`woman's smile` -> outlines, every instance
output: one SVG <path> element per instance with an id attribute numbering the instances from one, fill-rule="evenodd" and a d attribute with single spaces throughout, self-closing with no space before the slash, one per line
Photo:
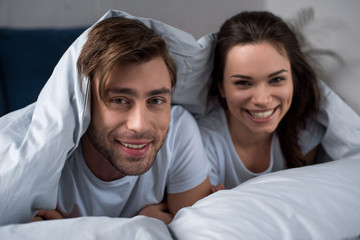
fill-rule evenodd
<path id="1" fill-rule="evenodd" d="M 275 107 L 277 108 L 262 110 L 248 110 L 244 109 L 244 111 L 246 114 L 250 119 L 251 120 L 256 123 L 265 123 L 270 121 L 273 120 L 278 111 L 278 107 Z"/>

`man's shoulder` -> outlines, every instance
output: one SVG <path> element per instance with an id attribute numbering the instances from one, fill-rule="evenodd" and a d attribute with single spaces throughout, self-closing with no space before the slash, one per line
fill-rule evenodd
<path id="1" fill-rule="evenodd" d="M 173 105 L 171 108 L 171 118 L 168 132 L 167 141 L 175 143 L 180 143 L 181 140 L 187 139 L 192 136 L 196 138 L 196 134 L 197 132 L 200 137 L 200 134 L 199 129 L 194 117 L 193 117 L 191 113 L 186 110 L 186 109 L 179 105 Z"/>
<path id="2" fill-rule="evenodd" d="M 172 117 L 180 116 L 184 114 L 188 114 L 191 115 L 185 108 L 180 105 L 172 105 L 171 108 L 171 113 Z"/>
<path id="3" fill-rule="evenodd" d="M 171 117 L 170 128 L 176 126 L 183 125 L 187 126 L 189 123 L 190 125 L 193 124 L 189 122 L 192 122 L 197 126 L 194 118 L 191 113 L 186 110 L 185 108 L 180 105 L 173 105 L 171 108 Z"/>

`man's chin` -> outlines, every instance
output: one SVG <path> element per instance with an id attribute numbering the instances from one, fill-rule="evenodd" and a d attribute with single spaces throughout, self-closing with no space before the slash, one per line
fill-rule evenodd
<path id="1" fill-rule="evenodd" d="M 119 172 L 125 175 L 131 176 L 135 176 L 143 174 L 147 172 L 152 166 L 154 162 L 155 158 L 152 158 L 152 160 L 139 158 L 130 158 L 132 159 L 127 159 L 125 164 L 117 165 L 113 165 Z"/>
<path id="2" fill-rule="evenodd" d="M 125 175 L 134 176 L 143 174 L 147 172 L 152 166 L 156 158 L 158 152 L 161 148 L 164 141 L 162 141 L 160 147 L 157 143 L 157 148 L 154 143 L 151 147 L 143 156 L 131 156 L 124 152 L 122 152 L 118 155 L 117 156 L 117 163 L 115 162 L 111 162 L 114 167 L 121 173 Z"/>
<path id="3" fill-rule="evenodd" d="M 132 176 L 136 176 L 141 175 L 145 173 L 150 169 L 152 165 L 151 166 L 144 168 L 138 168 L 134 170 L 131 170 L 127 169 L 126 171 L 122 171 L 120 172 L 125 172 L 125 175 Z"/>

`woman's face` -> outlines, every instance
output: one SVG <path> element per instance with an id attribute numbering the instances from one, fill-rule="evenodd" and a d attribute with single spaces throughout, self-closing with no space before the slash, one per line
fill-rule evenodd
<path id="1" fill-rule="evenodd" d="M 232 47 L 228 53 L 224 70 L 223 83 L 219 85 L 220 95 L 225 98 L 228 106 L 228 110 L 227 115 L 230 128 L 236 128 L 249 131 L 256 134 L 270 134 L 274 132 L 281 120 L 290 108 L 293 96 L 293 82 L 290 62 L 286 55 L 282 55 L 274 46 L 266 42 L 254 44 L 240 45 Z"/>

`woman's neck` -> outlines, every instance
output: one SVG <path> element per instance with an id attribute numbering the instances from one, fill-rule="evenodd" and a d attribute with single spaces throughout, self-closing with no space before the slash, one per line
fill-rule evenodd
<path id="1" fill-rule="evenodd" d="M 255 133 L 250 131 L 244 124 L 239 121 L 237 121 L 232 117 L 230 112 L 227 109 L 225 112 L 228 126 L 232 140 L 234 144 L 239 145 L 243 147 L 253 147 L 257 145 L 262 145 L 266 143 L 271 143 L 272 139 L 273 133 Z"/>
<path id="2" fill-rule="evenodd" d="M 226 111 L 227 122 L 230 134 L 232 139 L 233 145 L 239 157 L 248 170 L 258 173 L 265 171 L 269 167 L 270 161 L 271 156 L 270 156 L 273 133 L 254 133 L 249 130 L 245 125 L 231 117 L 231 113 L 228 111 Z"/>

